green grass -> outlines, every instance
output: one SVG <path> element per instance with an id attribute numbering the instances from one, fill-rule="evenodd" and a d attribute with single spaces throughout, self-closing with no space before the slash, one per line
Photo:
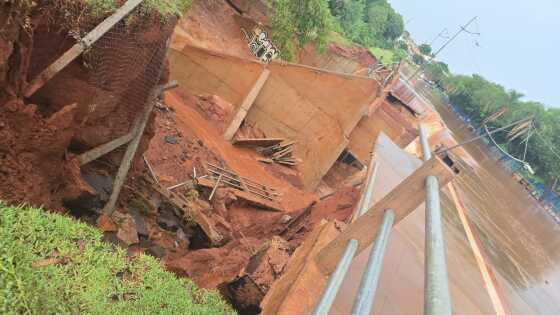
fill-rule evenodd
<path id="1" fill-rule="evenodd" d="M 39 209 L 7 206 L 0 202 L 0 314 L 167 314 L 216 314 L 233 313 L 216 292 L 203 290 L 196 287 L 192 281 L 185 279 L 178 279 L 171 273 L 164 271 L 156 259 L 143 255 L 133 259 L 127 258 L 124 251 L 101 241 L 102 234 L 92 227 L 61 215 L 47 213 Z M 59 262 L 41 267 L 37 265 L 50 258 L 57 258 Z"/>
<path id="2" fill-rule="evenodd" d="M 331 31 L 327 36 L 327 43 L 334 43 L 339 44 L 345 46 L 351 46 L 355 45 L 354 43 L 339 33 L 337 32 Z"/>
<path id="3" fill-rule="evenodd" d="M 391 64 L 393 62 L 394 54 L 392 50 L 385 49 L 377 47 L 369 47 L 370 52 L 379 60 L 384 64 L 387 65 Z"/>
<path id="4" fill-rule="evenodd" d="M 147 9 L 153 9 L 158 11 L 161 15 L 165 17 L 172 16 L 180 16 L 185 13 L 191 4 L 192 0 L 145 0 L 143 5 L 145 5 Z M 106 13 L 114 11 L 117 7 L 114 0 L 86 0 L 87 4 L 92 10 L 94 14 L 99 15 L 105 15 Z"/>

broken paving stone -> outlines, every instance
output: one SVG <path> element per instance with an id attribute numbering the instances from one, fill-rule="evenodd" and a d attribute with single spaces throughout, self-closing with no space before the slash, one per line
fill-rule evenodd
<path id="1" fill-rule="evenodd" d="M 96 222 L 99 229 L 100 229 L 104 232 L 116 232 L 118 231 L 118 227 L 117 225 L 111 217 L 105 214 L 101 214 L 98 218 Z"/>
<path id="2" fill-rule="evenodd" d="M 118 227 L 115 223 L 109 216 L 105 214 L 102 214 L 98 217 L 97 222 L 97 226 L 104 232 L 116 232 L 118 231 Z"/>
<path id="3" fill-rule="evenodd" d="M 165 136 L 165 142 L 169 143 L 170 144 L 177 144 L 178 142 L 177 137 L 175 136 Z"/>
<path id="4" fill-rule="evenodd" d="M 128 246 L 139 243 L 138 233 L 136 228 L 136 224 L 131 216 L 127 214 L 127 217 L 123 220 L 119 229 L 117 233 L 117 238 L 121 241 Z"/>
<path id="5" fill-rule="evenodd" d="M 136 224 L 136 228 L 138 235 L 143 236 L 149 236 L 149 232 L 148 232 L 144 218 L 137 209 L 130 209 L 129 211 L 134 220 L 135 224 Z"/>

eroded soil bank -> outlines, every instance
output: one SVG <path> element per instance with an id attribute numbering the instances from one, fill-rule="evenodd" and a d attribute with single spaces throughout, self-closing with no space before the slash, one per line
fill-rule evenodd
<path id="1" fill-rule="evenodd" d="M 168 81 L 168 65 L 165 58 L 166 44 L 174 29 L 175 21 L 163 22 L 156 14 L 134 17 L 117 26 L 88 51 L 80 56 L 29 98 L 23 97 L 25 86 L 105 16 L 87 20 L 76 18 L 85 9 L 80 1 L 66 7 L 55 2 L 40 2 L 26 11 L 9 1 L 0 6 L 0 199 L 13 204 L 27 203 L 70 214 L 97 226 L 104 232 L 105 240 L 126 248 L 131 256 L 144 253 L 160 258 L 168 269 L 180 276 L 192 278 L 199 286 L 219 289 L 241 311 L 256 312 L 264 294 L 282 273 L 290 256 L 312 229 L 324 219 L 349 220 L 359 195 L 359 186 L 353 184 L 331 192 L 328 198 L 303 190 L 298 169 L 279 165 L 259 163 L 255 150 L 236 147 L 223 140 L 222 132 L 233 107 L 217 95 L 193 95 L 185 97 L 169 92 L 159 100 L 146 128 L 114 214 L 110 216 L 99 213 L 111 193 L 113 181 L 125 149 L 118 149 L 89 164 L 79 166 L 78 155 L 128 133 L 134 120 L 142 109 L 153 87 Z M 231 188 L 219 187 L 210 202 L 211 188 L 185 184 L 174 191 L 172 196 L 160 189 L 194 179 L 194 169 L 201 172 L 207 163 L 218 165 L 277 190 L 281 195 L 279 202 L 284 212 L 268 211 L 237 198 Z M 192 10 L 183 21 L 188 21 L 187 35 L 195 41 L 211 43 L 236 54 L 250 57 L 242 32 L 236 33 L 222 26 L 234 23 L 232 8 L 219 1 L 195 1 Z M 221 242 L 213 243 L 189 214 L 201 213 L 222 237 Z M 247 137 L 267 137 L 257 126 L 242 126 L 239 136 Z M 214 38 L 226 38 L 230 35 L 233 40 L 215 42 Z M 159 186 L 146 166 L 148 162 L 151 166 Z M 176 199 L 187 209 L 177 209 Z M 262 13 L 255 12 L 261 20 L 266 20 Z"/>

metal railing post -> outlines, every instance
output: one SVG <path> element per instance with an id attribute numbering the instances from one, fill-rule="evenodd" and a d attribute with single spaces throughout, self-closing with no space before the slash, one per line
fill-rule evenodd
<path id="1" fill-rule="evenodd" d="M 354 239 L 349 241 L 347 246 L 333 273 L 330 277 L 326 287 L 323 292 L 318 303 L 313 312 L 314 315 L 327 315 L 332 306 L 335 298 L 347 272 L 350 266 L 355 253 L 358 247 L 358 241 Z"/>
<path id="2" fill-rule="evenodd" d="M 424 314 L 429 315 L 452 314 L 450 294 L 449 295 L 448 280 L 442 226 L 442 220 L 438 181 L 436 176 L 429 176 L 426 178 L 425 231 L 425 269 L 424 292 Z M 432 157 L 427 138 L 427 133 L 424 125 L 419 125 L 420 141 L 422 148 L 424 162 Z"/>
<path id="3" fill-rule="evenodd" d="M 426 128 L 424 124 L 419 124 L 419 136 L 422 152 L 422 157 L 424 162 L 429 160 L 431 157 L 431 151 L 429 146 L 427 132 Z"/>
<path id="4" fill-rule="evenodd" d="M 383 259 L 388 242 L 390 233 L 392 228 L 395 216 L 393 209 L 387 209 L 384 214 L 383 221 L 370 254 L 364 275 L 363 275 L 358 293 L 352 309 L 352 315 L 369 315 L 372 308 L 375 295 L 381 270 Z"/>
<path id="5" fill-rule="evenodd" d="M 359 206 L 357 217 L 361 216 L 369 210 L 372 198 L 373 198 L 373 192 L 375 181 L 376 181 L 379 164 L 380 163 L 374 162 L 369 166 L 371 171 L 367 180 L 366 187 L 364 191 L 363 198 L 361 199 L 360 208 Z M 372 158 L 373 161 L 373 155 Z"/>
<path id="6" fill-rule="evenodd" d="M 358 241 L 354 239 L 351 239 L 348 244 L 333 273 L 330 277 L 326 287 L 321 296 L 320 300 L 314 310 L 313 314 L 328 314 L 329 311 L 341 285 L 358 247 Z M 372 155 L 368 174 L 367 183 L 361 198 L 360 199 L 356 213 L 356 219 L 363 214 L 368 211 L 373 194 L 373 189 L 375 181 L 377 177 L 378 163 L 374 161 L 373 153 Z M 381 232 L 377 235 L 381 235 Z"/>

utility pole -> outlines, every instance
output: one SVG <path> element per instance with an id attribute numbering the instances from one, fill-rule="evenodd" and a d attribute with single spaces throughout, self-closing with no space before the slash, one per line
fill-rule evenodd
<path id="1" fill-rule="evenodd" d="M 447 41 L 442 45 L 443 46 L 431 56 L 430 60 L 419 67 L 408 80 L 412 80 L 424 67 L 424 65 L 429 63 L 434 59 L 435 59 L 440 52 L 444 49 L 463 32 L 468 32 L 466 33 L 481 35 L 478 33 L 473 33 L 467 30 L 467 27 L 479 17 L 475 16 L 468 23 L 461 27 L 459 31 Z"/>

